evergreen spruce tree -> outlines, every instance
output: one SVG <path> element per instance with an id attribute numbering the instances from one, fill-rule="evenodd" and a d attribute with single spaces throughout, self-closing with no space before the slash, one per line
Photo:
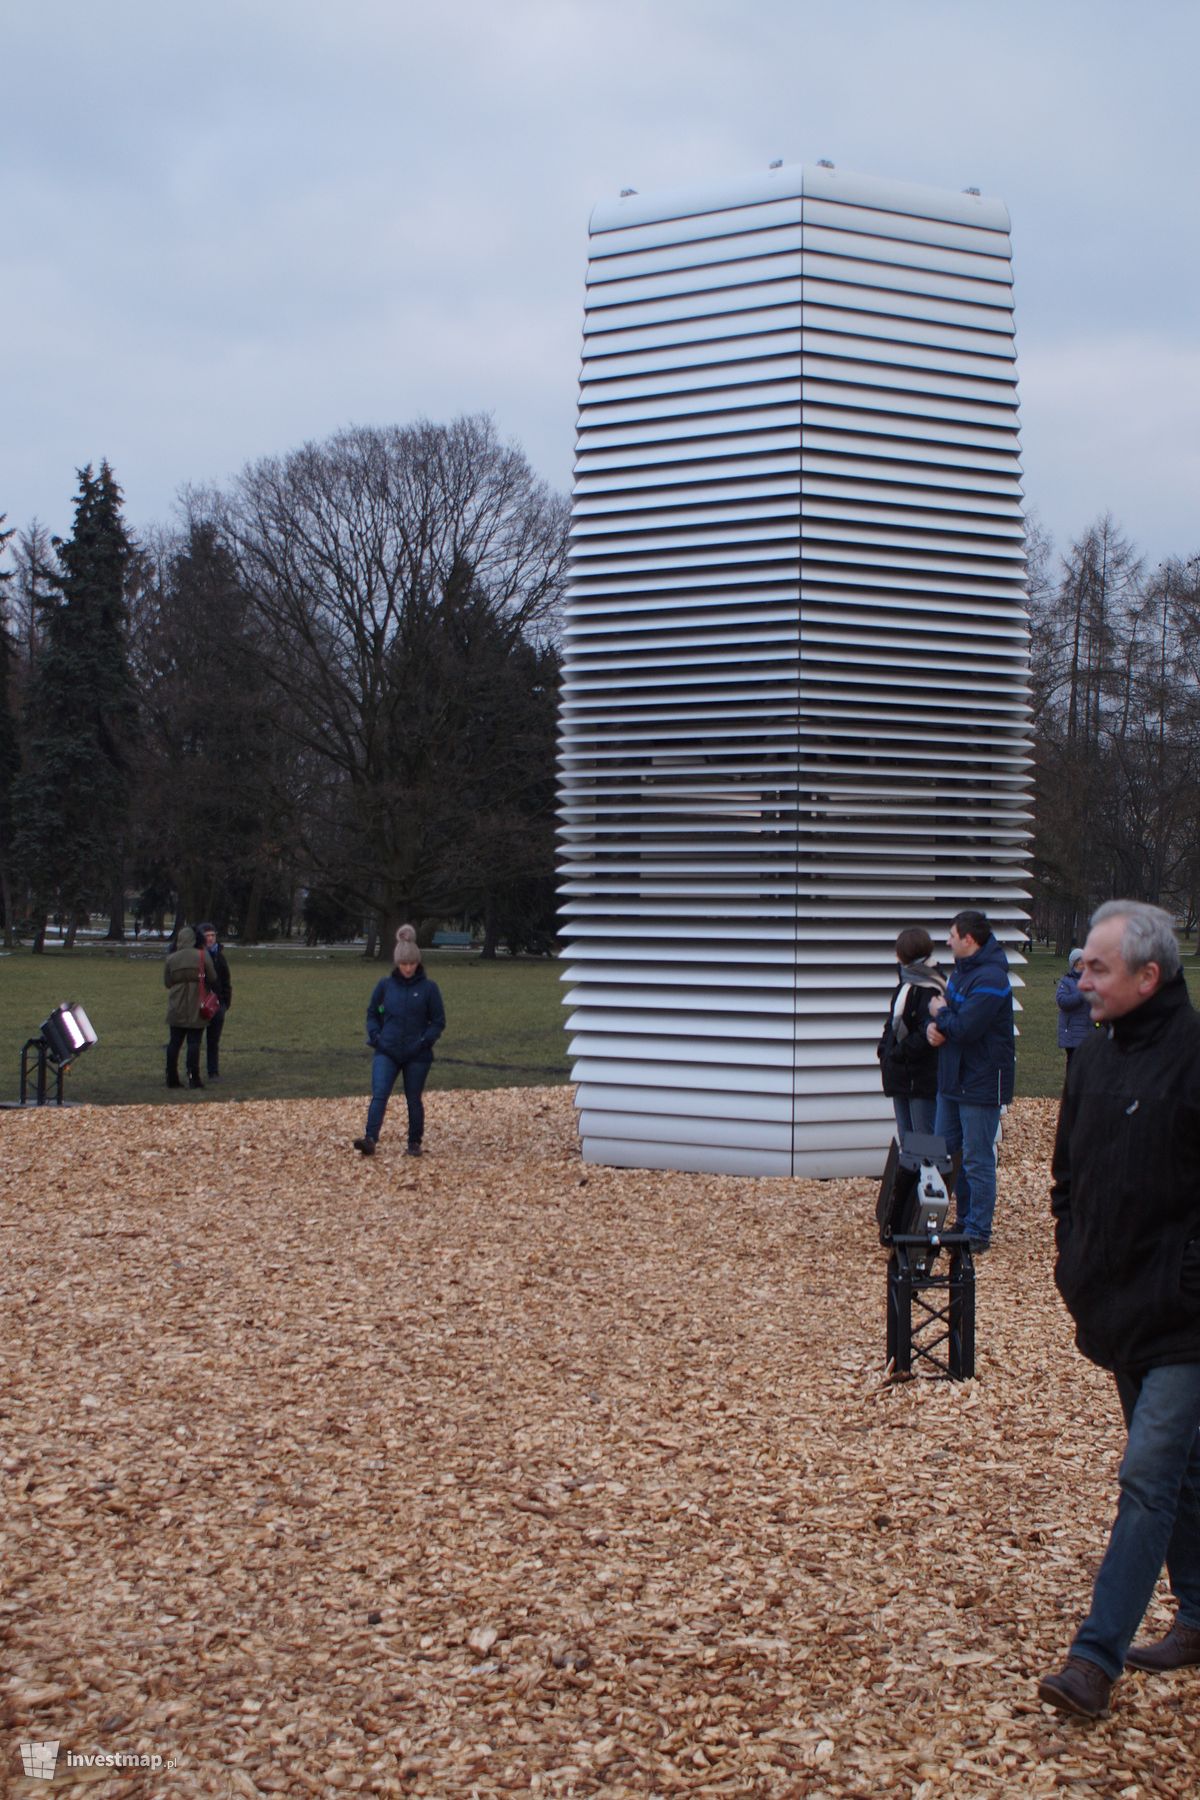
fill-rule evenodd
<path id="1" fill-rule="evenodd" d="M 34 950 L 42 948 L 47 913 L 61 912 L 72 932 L 82 913 L 94 904 L 107 903 L 120 881 L 127 810 L 129 753 L 134 719 L 134 698 L 127 660 L 125 582 L 132 551 L 121 515 L 121 494 L 106 461 L 94 475 L 90 465 L 81 471 L 71 538 L 54 542 L 59 565 L 39 626 L 38 651 L 29 691 L 25 767 L 15 786 L 15 857 L 29 888 L 37 927 Z"/>
<path id="2" fill-rule="evenodd" d="M 3 911 L 4 942 L 10 949 L 14 942 L 13 896 L 10 849 L 12 834 L 12 795 L 20 764 L 19 736 L 13 706 L 11 671 L 13 648 L 8 628 L 4 586 L 11 578 L 9 572 L 0 573 L 0 905 Z M 14 532 L 3 528 L 5 515 L 0 515 L 0 552 Z"/>
<path id="3" fill-rule="evenodd" d="M 283 884 L 279 870 L 279 779 L 289 759 L 272 711 L 278 700 L 263 677 L 250 598 L 239 582 L 233 559 L 211 523 L 195 519 L 172 553 L 161 556 L 156 576 L 137 597 L 131 647 L 133 673 L 140 700 L 141 730 L 135 791 L 132 872 L 150 901 L 173 892 L 182 920 L 212 919 L 223 935 L 233 921 L 256 934 L 263 906 Z"/>
<path id="4" fill-rule="evenodd" d="M 11 949 L 14 943 L 14 887 L 11 849 L 13 833 L 13 795 L 21 763 L 18 725 L 13 705 L 11 672 L 15 654 L 6 622 L 0 617 L 0 906 L 3 912 L 4 943 Z"/>

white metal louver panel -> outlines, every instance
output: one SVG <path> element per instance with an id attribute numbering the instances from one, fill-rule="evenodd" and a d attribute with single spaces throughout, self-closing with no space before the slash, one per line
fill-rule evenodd
<path id="1" fill-rule="evenodd" d="M 809 168 L 780 169 L 694 193 L 625 197 L 593 213 L 584 333 L 560 742 L 560 858 L 570 1042 L 585 1157 L 617 1165 L 774 1175 L 877 1173 L 892 1126 L 873 1054 L 893 976 L 892 944 L 900 926 L 923 922 L 938 939 L 959 907 L 982 905 L 1010 945 L 1023 935 L 1029 775 L 1024 547 L 1007 211 L 997 201 Z"/>

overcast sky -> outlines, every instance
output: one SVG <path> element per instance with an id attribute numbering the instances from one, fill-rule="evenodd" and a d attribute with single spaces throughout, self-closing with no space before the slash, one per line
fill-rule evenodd
<path id="1" fill-rule="evenodd" d="M 0 33 L 4 162 L 0 507 L 11 524 L 68 529 L 77 467 L 109 458 L 136 530 L 168 519 L 182 484 L 224 481 L 247 461 L 357 423 L 385 423 L 485 409 L 555 487 L 570 486 L 587 218 L 596 199 L 826 157 L 845 169 L 1002 196 L 1013 217 L 1026 496 L 1061 546 L 1107 507 L 1152 559 L 1200 551 L 1200 189 L 1198 185 L 1200 6 L 1196 0 L 747 0 L 336 0 L 213 0 L 188 8 L 162 0 L 27 0 L 9 5 Z"/>

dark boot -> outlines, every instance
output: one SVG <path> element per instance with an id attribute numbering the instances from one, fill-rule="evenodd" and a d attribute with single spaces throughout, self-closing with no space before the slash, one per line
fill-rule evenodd
<path id="1" fill-rule="evenodd" d="M 205 1084 L 199 1074 L 189 1072 L 187 1079 L 187 1086 L 191 1089 L 200 1089 L 204 1088 Z"/>
<path id="2" fill-rule="evenodd" d="M 1097 1718 L 1107 1710 L 1113 1680 L 1096 1664 L 1083 1658 L 1069 1657 L 1060 1673 L 1044 1675 L 1038 1683 L 1038 1697 L 1060 1710 L 1080 1717 Z"/>
<path id="3" fill-rule="evenodd" d="M 410 1156 L 416 1156 L 418 1157 L 422 1155 L 422 1146 L 420 1142 L 409 1142 L 406 1149 L 406 1154 Z"/>
<path id="4" fill-rule="evenodd" d="M 177 1069 L 168 1068 L 166 1075 L 166 1084 L 168 1088 L 176 1089 L 181 1088 L 183 1084 L 179 1076 Z"/>
<path id="5" fill-rule="evenodd" d="M 375 1154 L 377 1140 L 369 1136 L 363 1136 L 353 1140 L 353 1146 L 365 1157 L 369 1157 Z"/>
<path id="6" fill-rule="evenodd" d="M 1125 1656 L 1126 1666 L 1149 1672 L 1168 1672 L 1182 1667 L 1200 1664 L 1200 1630 L 1181 1624 L 1177 1619 L 1169 1632 L 1158 1642 L 1132 1646 Z"/>

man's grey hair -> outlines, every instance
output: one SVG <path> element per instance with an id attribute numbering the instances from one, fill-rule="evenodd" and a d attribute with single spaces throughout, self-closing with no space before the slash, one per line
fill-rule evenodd
<path id="1" fill-rule="evenodd" d="M 1181 959 L 1173 919 L 1165 910 L 1145 902 L 1117 899 L 1103 904 L 1093 913 L 1090 923 L 1094 927 L 1111 919 L 1124 918 L 1125 926 L 1120 943 L 1120 953 L 1130 971 L 1136 971 L 1152 961 L 1158 965 L 1162 982 L 1171 979 L 1181 967 Z"/>

